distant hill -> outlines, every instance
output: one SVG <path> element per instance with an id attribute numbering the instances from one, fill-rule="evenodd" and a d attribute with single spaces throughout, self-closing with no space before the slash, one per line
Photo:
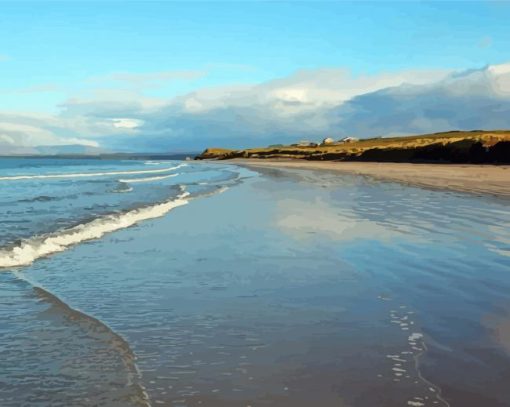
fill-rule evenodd
<path id="1" fill-rule="evenodd" d="M 97 155 L 109 152 L 101 148 L 94 147 L 76 144 L 70 145 L 43 146 L 35 147 L 37 154 L 46 155 L 76 154 L 85 155 Z"/>
<path id="2" fill-rule="evenodd" d="M 121 152 L 113 152 L 100 148 L 81 145 L 59 145 L 57 146 L 18 147 L 10 149 L 4 149 L 0 148 L 0 156 L 9 157 L 13 156 L 51 158 L 89 158 L 112 159 L 138 159 L 183 160 L 189 157 L 194 157 L 199 153 L 195 151 L 191 152 L 163 152 L 159 153 L 151 152 L 131 152 L 127 153 Z"/>
<path id="3" fill-rule="evenodd" d="M 21 155 L 65 155 L 69 154 L 76 155 L 97 155 L 107 153 L 108 151 L 101 148 L 94 147 L 76 144 L 72 144 L 70 145 L 59 145 L 37 146 L 30 147 L 18 146 L 6 146 L 4 145 L 0 146 L 0 156 Z"/>

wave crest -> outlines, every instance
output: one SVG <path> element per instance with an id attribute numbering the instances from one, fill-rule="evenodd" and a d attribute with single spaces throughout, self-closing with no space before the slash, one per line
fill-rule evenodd
<path id="1" fill-rule="evenodd" d="M 190 193 L 184 192 L 175 199 L 161 203 L 128 211 L 123 213 L 103 216 L 86 223 L 48 235 L 37 236 L 21 241 L 18 245 L 6 249 L 0 250 L 0 268 L 16 267 L 29 265 L 39 258 L 63 251 L 67 248 L 87 240 L 91 240 L 100 238 L 106 234 L 132 226 L 142 221 L 163 216 L 174 208 L 187 204 L 188 200 L 186 198 Z"/>
<path id="2" fill-rule="evenodd" d="M 155 181 L 164 179 L 177 176 L 180 174 L 178 173 L 174 173 L 176 174 L 171 174 L 163 176 L 159 176 L 143 178 L 122 179 L 119 179 L 119 182 L 128 183 L 138 183 Z"/>
<path id="3" fill-rule="evenodd" d="M 188 164 L 180 164 L 176 166 L 158 169 L 150 170 L 117 171 L 104 172 L 86 173 L 67 173 L 53 174 L 31 175 L 20 175 L 6 176 L 0 177 L 0 181 L 26 180 L 29 179 L 48 179 L 71 178 L 96 177 L 102 176 L 121 175 L 150 174 L 148 173 L 162 173 L 171 171 L 177 169 L 182 168 Z"/>

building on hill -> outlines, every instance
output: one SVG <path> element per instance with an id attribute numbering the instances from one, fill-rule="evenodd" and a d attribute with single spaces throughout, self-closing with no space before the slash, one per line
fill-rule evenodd
<path id="1" fill-rule="evenodd" d="M 341 143 L 346 143 L 359 141 L 359 139 L 354 137 L 345 137 L 338 141 Z"/>
<path id="2" fill-rule="evenodd" d="M 335 144 L 335 140 L 333 139 L 334 138 L 328 137 L 324 139 L 323 140 L 321 144 L 322 145 L 331 145 Z"/>

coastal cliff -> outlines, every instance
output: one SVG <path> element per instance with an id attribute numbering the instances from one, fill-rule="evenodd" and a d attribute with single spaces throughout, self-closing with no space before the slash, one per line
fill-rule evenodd
<path id="1" fill-rule="evenodd" d="M 237 158 L 266 159 L 294 159 L 328 161 L 363 161 L 386 162 L 431 162 L 454 163 L 510 163 L 510 130 L 487 131 L 477 130 L 468 132 L 462 131 L 455 131 L 407 137 L 377 138 L 365 139 L 329 145 L 311 146 L 284 146 L 235 150 L 219 148 L 209 148 L 195 158 L 199 160 L 204 159 L 226 160 Z"/>

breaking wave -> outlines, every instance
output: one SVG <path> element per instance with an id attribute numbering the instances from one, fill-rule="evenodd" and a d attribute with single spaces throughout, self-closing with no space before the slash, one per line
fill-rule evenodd
<path id="1" fill-rule="evenodd" d="M 66 173 L 54 174 L 32 175 L 20 175 L 6 176 L 0 177 L 0 181 L 26 180 L 27 179 L 48 179 L 71 178 L 94 177 L 102 176 L 121 175 L 150 174 L 148 173 L 162 173 L 171 171 L 177 169 L 182 168 L 188 164 L 180 164 L 176 166 L 158 169 L 148 170 L 117 171 L 102 172 L 88 173 Z"/>
<path id="2" fill-rule="evenodd" d="M 128 183 L 138 183 L 155 181 L 164 179 L 177 176 L 180 174 L 176 173 L 174 174 L 170 174 L 168 175 L 151 177 L 143 178 L 122 179 L 119 179 L 119 182 Z"/>
<path id="3" fill-rule="evenodd" d="M 174 199 L 161 203 L 135 209 L 121 213 L 102 216 L 86 223 L 82 224 L 51 234 L 36 236 L 23 240 L 13 247 L 5 248 L 0 250 L 0 268 L 16 267 L 28 265 L 38 259 L 64 250 L 81 242 L 100 238 L 106 234 L 132 226 L 142 221 L 163 216 L 174 208 L 187 204 L 188 200 L 186 198 L 190 193 L 184 192 Z"/>

